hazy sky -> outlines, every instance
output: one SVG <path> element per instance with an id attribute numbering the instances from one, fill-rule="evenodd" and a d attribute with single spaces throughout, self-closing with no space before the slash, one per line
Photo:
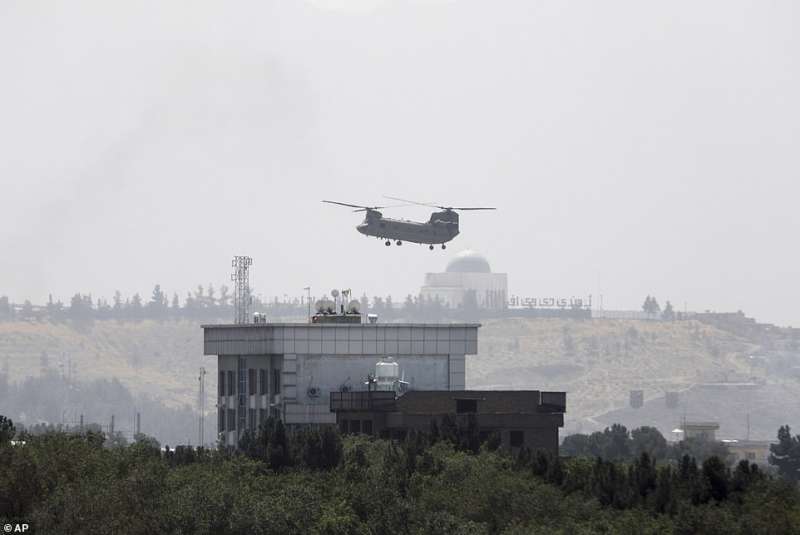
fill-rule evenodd
<path id="1" fill-rule="evenodd" d="M 267 296 L 299 293 L 309 283 L 317 293 L 335 286 L 375 295 L 416 293 L 426 271 L 441 271 L 450 255 L 467 246 L 485 253 L 495 270 L 508 272 L 512 293 L 534 296 L 604 294 L 606 308 L 637 308 L 648 292 L 690 309 L 742 310 L 761 320 L 800 326 L 800 215 L 800 5 L 796 1 L 612 2 L 409 0 L 120 2 L 4 0 L 0 14 L 0 294 L 43 302 L 49 292 L 66 301 L 76 291 L 110 297 L 114 290 L 148 295 L 154 283 L 181 294 L 198 283 L 225 283 L 233 253 L 252 255 L 255 290 Z M 318 202 L 324 198 L 360 203 L 381 203 L 384 194 L 452 204 L 496 205 L 499 211 L 462 215 L 462 233 L 446 252 L 408 244 L 390 248 L 353 230 L 361 215 Z M 394 216 L 427 218 L 428 209 L 392 210 Z"/>

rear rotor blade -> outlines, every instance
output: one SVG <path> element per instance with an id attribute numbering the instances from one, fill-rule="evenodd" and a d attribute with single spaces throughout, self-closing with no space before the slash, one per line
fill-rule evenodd
<path id="1" fill-rule="evenodd" d="M 415 201 L 394 197 L 387 196 L 383 196 L 386 198 L 413 204 L 446 210 L 465 210 L 463 211 L 472 210 L 497 210 L 493 207 L 460 207 L 444 206 L 431 203 L 426 203 Z"/>
<path id="2" fill-rule="evenodd" d="M 446 209 L 446 207 L 439 206 L 431 203 L 426 203 L 405 199 L 394 197 L 388 196 L 384 196 L 385 198 L 411 204 L 430 207 L 435 208 Z"/>

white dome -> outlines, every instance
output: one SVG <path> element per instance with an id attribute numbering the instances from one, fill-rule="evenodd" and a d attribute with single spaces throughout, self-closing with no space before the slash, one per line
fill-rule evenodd
<path id="1" fill-rule="evenodd" d="M 452 259 L 447 263 L 446 272 L 457 273 L 491 273 L 490 265 L 488 261 L 484 256 L 477 252 L 472 250 L 465 250 L 460 252 Z"/>

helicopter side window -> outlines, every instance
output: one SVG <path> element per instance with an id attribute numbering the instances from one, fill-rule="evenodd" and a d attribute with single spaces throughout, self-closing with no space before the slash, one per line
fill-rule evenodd
<path id="1" fill-rule="evenodd" d="M 386 223 L 385 222 L 381 222 L 380 225 L 381 228 L 385 228 L 386 227 Z"/>

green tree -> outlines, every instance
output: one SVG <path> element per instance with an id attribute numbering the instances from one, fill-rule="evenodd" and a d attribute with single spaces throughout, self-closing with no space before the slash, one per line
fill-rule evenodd
<path id="1" fill-rule="evenodd" d="M 631 431 L 631 449 L 634 456 L 639 456 L 646 451 L 653 459 L 662 459 L 666 457 L 668 453 L 668 445 L 666 440 L 657 428 L 648 426 L 642 426 Z"/>
<path id="2" fill-rule="evenodd" d="M 713 456 L 704 461 L 702 465 L 702 473 L 709 485 L 710 491 L 710 496 L 717 501 L 722 501 L 727 498 L 729 490 L 729 481 L 730 477 L 727 466 L 719 457 Z"/>
<path id="3" fill-rule="evenodd" d="M 142 299 L 139 293 L 135 293 L 131 299 L 128 312 L 130 317 L 133 319 L 140 319 L 143 317 L 144 307 L 143 309 Z"/>
<path id="4" fill-rule="evenodd" d="M 147 306 L 149 316 L 153 318 L 160 319 L 166 315 L 167 307 L 167 299 L 166 295 L 162 290 L 160 284 L 156 284 L 153 289 L 150 300 Z"/>
<path id="5" fill-rule="evenodd" d="M 270 467 L 276 470 L 280 470 L 287 467 L 291 466 L 292 462 L 286 431 L 282 420 L 277 420 L 268 442 L 267 457 Z"/>
<path id="6" fill-rule="evenodd" d="M 16 434 L 16 430 L 12 420 L 0 414 L 0 446 L 6 444 L 12 440 Z"/>
<path id="7" fill-rule="evenodd" d="M 800 435 L 792 436 L 790 427 L 787 424 L 779 428 L 777 435 L 778 443 L 770 445 L 770 450 L 769 463 L 776 466 L 781 477 L 794 482 L 800 481 Z"/>

